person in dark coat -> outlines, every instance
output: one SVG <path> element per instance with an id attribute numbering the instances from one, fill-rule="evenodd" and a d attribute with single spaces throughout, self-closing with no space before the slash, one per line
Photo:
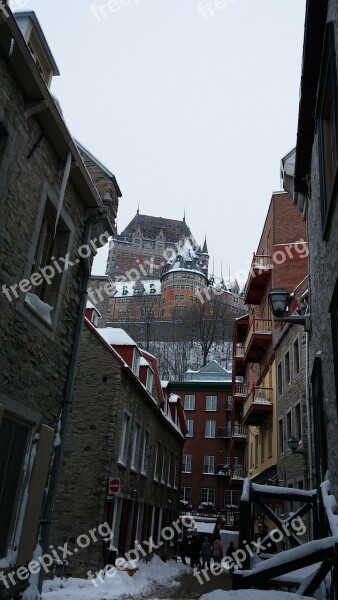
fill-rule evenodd
<path id="1" fill-rule="evenodd" d="M 187 564 L 186 559 L 186 557 L 190 555 L 190 547 L 188 539 L 185 537 L 184 536 L 180 544 L 180 554 L 182 562 L 182 563 L 186 565 Z"/>
<path id="2" fill-rule="evenodd" d="M 223 545 L 221 541 L 221 537 L 219 534 L 218 536 L 214 541 L 212 547 L 212 555 L 214 563 L 221 563 L 221 561 L 223 557 Z"/>
<path id="3" fill-rule="evenodd" d="M 199 535 L 194 535 L 191 542 L 191 567 L 196 567 L 200 568 L 200 555 L 201 551 L 200 542 L 198 536 Z"/>
<path id="4" fill-rule="evenodd" d="M 231 541 L 228 547 L 226 552 L 226 556 L 230 558 L 235 558 L 234 555 L 236 551 L 236 549 L 233 541 Z M 232 574 L 234 571 L 234 563 L 232 563 L 229 569 L 229 573 Z"/>
<path id="5" fill-rule="evenodd" d="M 202 568 L 204 568 L 206 563 L 209 570 L 210 568 L 210 561 L 212 549 L 212 545 L 211 545 L 209 540 L 208 537 L 205 537 L 202 547 Z"/>

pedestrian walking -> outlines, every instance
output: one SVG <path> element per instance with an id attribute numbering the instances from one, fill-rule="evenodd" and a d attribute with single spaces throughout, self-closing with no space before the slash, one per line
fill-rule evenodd
<path id="1" fill-rule="evenodd" d="M 233 541 L 230 541 L 230 543 L 228 547 L 226 552 L 226 556 L 229 558 L 232 558 L 233 560 L 234 561 L 236 549 Z M 234 571 L 234 562 L 232 562 L 229 568 L 229 572 L 231 575 Z"/>
<path id="2" fill-rule="evenodd" d="M 180 554 L 182 562 L 182 563 L 186 565 L 187 564 L 186 559 L 186 557 L 190 555 L 190 546 L 187 538 L 185 537 L 183 537 L 180 544 Z"/>
<path id="3" fill-rule="evenodd" d="M 199 535 L 194 535 L 191 542 L 191 567 L 196 567 L 200 568 L 200 559 L 201 549 L 200 542 L 198 536 Z"/>
<path id="4" fill-rule="evenodd" d="M 202 547 L 202 568 L 204 568 L 206 563 L 208 569 L 210 569 L 210 561 L 212 550 L 212 546 L 207 536 L 206 538 L 205 536 L 204 541 Z"/>
<path id="5" fill-rule="evenodd" d="M 221 541 L 221 537 L 219 534 L 214 541 L 212 547 L 212 555 L 214 563 L 221 563 L 221 561 L 223 557 L 223 545 Z"/>

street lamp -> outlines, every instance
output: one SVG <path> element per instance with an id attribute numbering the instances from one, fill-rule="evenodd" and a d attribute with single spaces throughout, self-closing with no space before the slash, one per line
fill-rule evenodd
<path id="1" fill-rule="evenodd" d="M 285 317 L 283 316 L 286 311 L 289 302 L 290 296 L 289 292 L 285 289 L 281 288 L 274 288 L 276 289 L 271 289 L 268 295 L 269 304 L 275 321 L 284 322 L 294 324 L 301 324 L 305 327 L 305 331 L 310 331 L 311 327 L 310 315 L 293 315 L 289 317 Z"/>
<path id="2" fill-rule="evenodd" d="M 288 441 L 288 445 L 293 454 L 295 454 L 297 453 L 305 455 L 305 453 L 303 449 L 298 449 L 299 444 L 300 442 L 295 436 L 291 436 L 289 440 Z"/>

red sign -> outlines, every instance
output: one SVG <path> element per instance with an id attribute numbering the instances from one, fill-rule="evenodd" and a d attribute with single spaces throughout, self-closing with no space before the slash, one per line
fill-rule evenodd
<path id="1" fill-rule="evenodd" d="M 109 493 L 111 494 L 118 493 L 120 490 L 120 479 L 116 478 L 110 478 L 109 481 Z"/>

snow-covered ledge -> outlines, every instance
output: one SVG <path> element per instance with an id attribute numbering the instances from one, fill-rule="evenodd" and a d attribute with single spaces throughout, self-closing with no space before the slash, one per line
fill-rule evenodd
<path id="1" fill-rule="evenodd" d="M 25 304 L 35 313 L 47 323 L 52 326 L 51 311 L 55 308 L 44 302 L 36 295 L 28 292 L 25 297 Z"/>

